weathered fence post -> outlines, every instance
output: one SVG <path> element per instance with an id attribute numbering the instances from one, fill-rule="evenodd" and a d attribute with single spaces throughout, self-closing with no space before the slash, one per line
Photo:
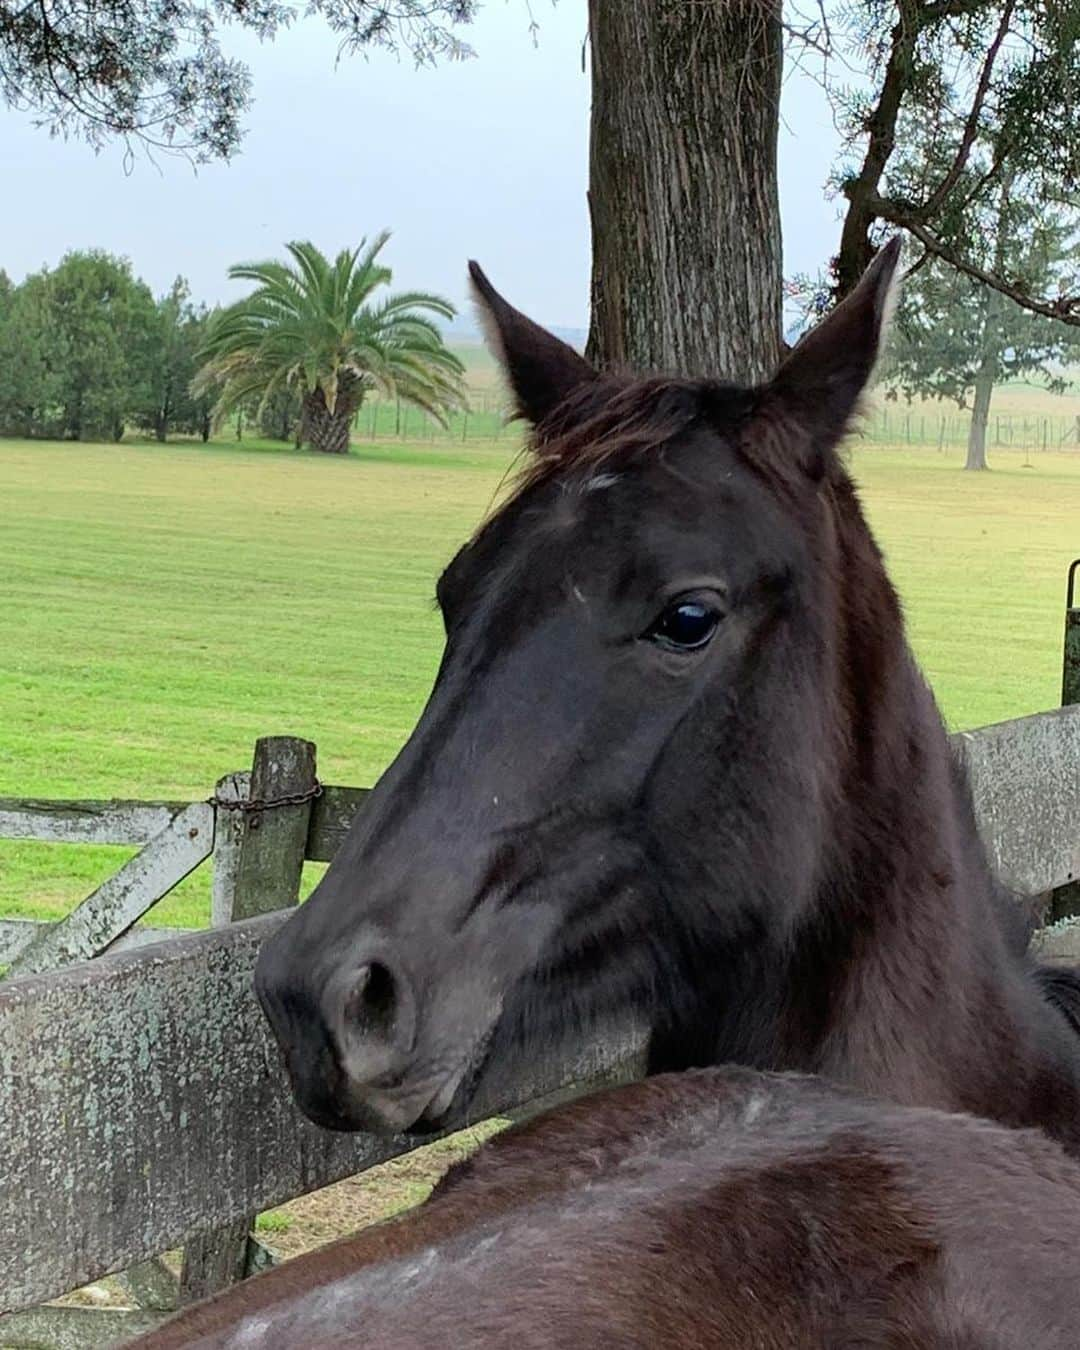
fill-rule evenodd
<path id="1" fill-rule="evenodd" d="M 215 922 L 232 922 L 283 908 L 297 903 L 312 803 L 318 789 L 315 768 L 315 746 L 309 741 L 288 737 L 266 737 L 257 741 L 250 775 L 232 774 L 219 783 L 215 840 Z"/>
<path id="2" fill-rule="evenodd" d="M 217 785 L 212 919 L 215 925 L 242 920 L 294 905 L 298 901 L 313 800 L 320 790 L 316 773 L 316 749 L 313 743 L 293 737 L 266 737 L 256 741 L 251 774 L 228 774 Z M 260 1260 L 260 1253 L 250 1234 L 252 1218 L 206 1230 L 185 1246 L 180 1287 L 181 1304 L 197 1301 L 240 1281 Z"/>

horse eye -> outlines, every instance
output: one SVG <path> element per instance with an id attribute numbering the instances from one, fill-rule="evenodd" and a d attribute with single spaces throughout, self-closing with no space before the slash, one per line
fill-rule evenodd
<path id="1" fill-rule="evenodd" d="M 672 602 L 642 636 L 670 650 L 687 651 L 698 649 L 706 645 L 714 634 L 719 624 L 720 616 L 717 611 L 701 601 L 683 599 Z"/>

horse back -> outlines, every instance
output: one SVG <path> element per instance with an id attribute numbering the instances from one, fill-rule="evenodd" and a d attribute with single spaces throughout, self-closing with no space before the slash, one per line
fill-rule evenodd
<path id="1" fill-rule="evenodd" d="M 416 1350 L 436 1344 L 474 1350 L 604 1347 L 641 1350 L 661 1344 L 729 1350 L 739 1347 L 965 1347 L 1024 1344 L 1026 1350 L 1066 1350 L 1080 1324 L 1080 1289 L 1072 1274 L 1080 1237 L 1080 1169 L 1045 1137 L 963 1117 L 869 1102 L 814 1078 L 714 1069 L 661 1077 L 582 1100 L 498 1137 L 456 1170 L 420 1210 L 274 1270 L 184 1315 L 136 1343 L 143 1350 L 205 1350 L 300 1345 L 313 1349 Z"/>

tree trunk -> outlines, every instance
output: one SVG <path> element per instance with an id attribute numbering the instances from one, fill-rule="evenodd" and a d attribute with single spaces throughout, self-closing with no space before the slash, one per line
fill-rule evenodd
<path id="1" fill-rule="evenodd" d="M 323 388 L 319 386 L 304 395 L 302 407 L 302 439 L 310 443 L 313 449 L 325 453 L 348 454 L 352 425 L 357 410 L 361 404 L 364 391 L 360 379 L 347 372 L 339 375 L 333 409 L 329 408 Z"/>
<path id="2" fill-rule="evenodd" d="M 78 442 L 82 440 L 83 430 L 83 398 L 80 390 L 75 397 L 73 404 L 66 410 L 65 419 L 66 438 Z"/>
<path id="3" fill-rule="evenodd" d="M 303 401 L 303 439 L 309 443 L 313 449 L 324 453 L 337 454 L 348 454 L 352 416 L 351 410 L 332 411 L 328 408 L 323 390 L 318 386 L 314 391 L 307 393 Z"/>
<path id="4" fill-rule="evenodd" d="M 965 470 L 984 470 L 988 468 L 986 453 L 986 437 L 989 411 L 994 385 L 997 361 L 989 354 L 983 358 L 976 376 L 972 416 L 970 428 Z"/>
<path id="5" fill-rule="evenodd" d="M 592 318 L 587 355 L 601 367 L 666 371 L 752 382 L 770 375 L 781 354 L 782 261 L 776 162 L 782 60 L 779 0 L 589 0 L 593 100 L 592 105 L 589 201 L 593 235 Z"/>
<path id="6" fill-rule="evenodd" d="M 1006 343 L 1001 326 L 1003 297 L 997 292 L 984 287 L 982 298 L 981 360 L 975 378 L 973 407 L 965 470 L 986 470 L 988 466 L 986 454 L 986 433 L 992 393 L 998 375 L 1000 358 Z M 997 233 L 995 240 L 993 266 L 996 273 L 1000 275 L 1005 263 L 1009 229 L 1008 213 L 1009 197 L 1014 175 L 1007 169 L 1000 188 Z"/>

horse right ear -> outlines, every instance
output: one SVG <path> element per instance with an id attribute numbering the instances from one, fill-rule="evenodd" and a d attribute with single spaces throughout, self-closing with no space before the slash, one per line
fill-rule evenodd
<path id="1" fill-rule="evenodd" d="M 895 302 L 902 237 L 896 235 L 880 249 L 852 292 L 795 345 L 773 380 L 763 389 L 764 408 L 781 414 L 786 424 L 797 426 L 811 448 L 807 468 L 815 477 L 823 462 L 822 456 L 841 439 L 865 389 L 869 384 L 884 343 Z"/>
<path id="2" fill-rule="evenodd" d="M 494 288 L 476 261 L 469 261 L 469 272 L 472 292 L 479 320 L 489 347 L 502 367 L 514 397 L 516 415 L 538 424 L 581 385 L 599 378 L 595 369 L 571 347 L 510 306 Z"/>

